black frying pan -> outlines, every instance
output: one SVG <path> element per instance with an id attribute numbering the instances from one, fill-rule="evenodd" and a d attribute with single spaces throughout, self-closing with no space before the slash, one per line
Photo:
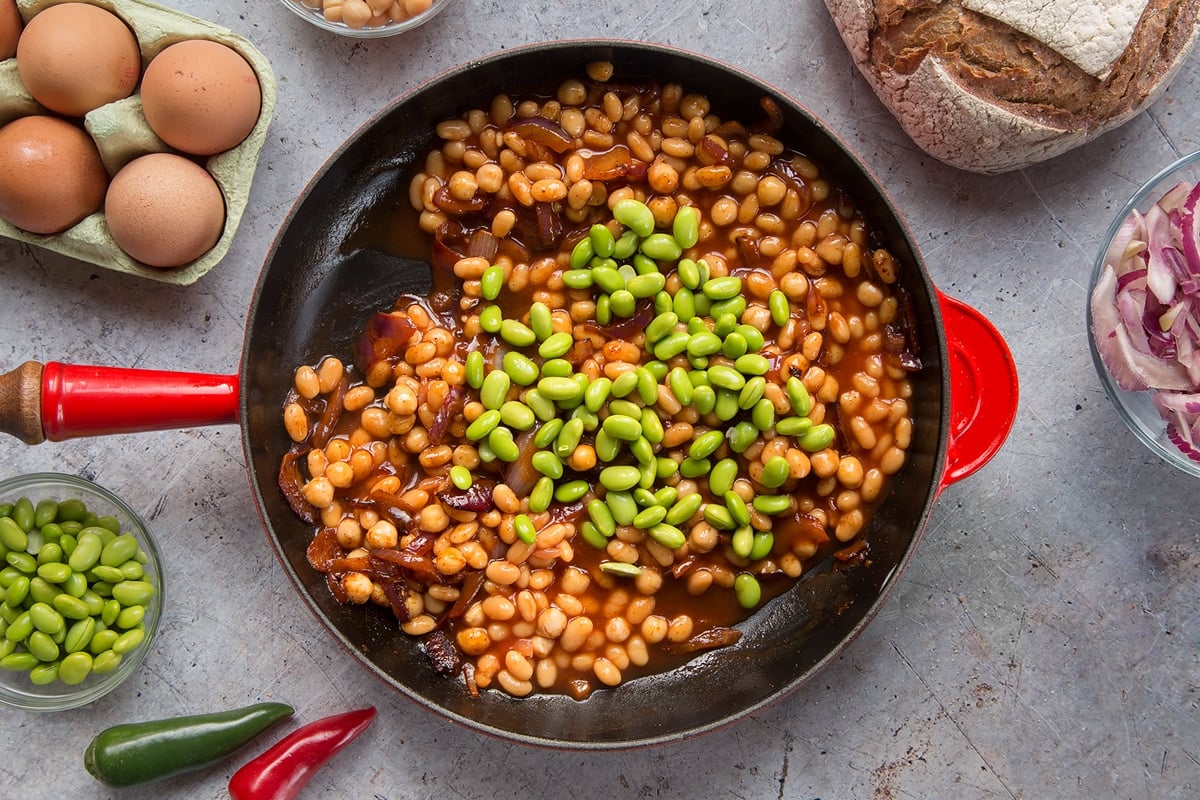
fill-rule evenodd
<path id="1" fill-rule="evenodd" d="M 676 740 L 732 722 L 796 689 L 842 651 L 874 616 L 915 550 L 939 490 L 981 467 L 1000 447 L 1012 423 L 1017 391 L 1015 367 L 1001 336 L 980 314 L 935 290 L 908 230 L 882 187 L 831 130 L 779 91 L 729 66 L 664 46 L 614 41 L 569 41 L 515 48 L 456 68 L 401 98 L 364 125 L 330 158 L 293 207 L 268 255 L 251 306 L 238 376 L 183 376 L 194 390 L 181 399 L 177 388 L 158 388 L 170 375 L 149 374 L 147 395 L 168 395 L 172 406 L 158 413 L 150 400 L 131 419 L 111 419 L 104 381 L 114 377 L 127 387 L 130 372 L 29 363 L 0 380 L 0 428 L 30 441 L 119 430 L 240 421 L 253 492 L 272 547 L 299 594 L 334 639 L 382 681 L 441 714 L 479 731 L 526 743 L 573 748 L 614 748 Z M 871 559 L 851 566 L 829 564 L 812 572 L 741 625 L 743 636 L 735 646 L 705 653 L 675 670 L 595 692 L 584 702 L 553 695 L 514 699 L 494 690 L 472 699 L 461 683 L 435 674 L 428 661 L 383 608 L 339 605 L 304 555 L 314 530 L 295 517 L 275 483 L 280 461 L 290 444 L 280 418 L 295 366 L 315 363 L 329 353 L 347 358 L 371 313 L 389 307 L 400 293 L 426 291 L 430 279 L 424 262 L 383 245 L 375 222 L 388 204 L 406 203 L 410 166 L 432 144 L 435 125 L 506 92 L 512 96 L 553 87 L 594 60 L 613 61 L 617 80 L 654 79 L 706 94 L 723 119 L 760 120 L 762 96 L 772 97 L 784 113 L 781 140 L 823 164 L 833 182 L 848 191 L 904 267 L 901 283 L 913 299 L 923 370 L 913 377 L 915 432 L 908 462 L 866 531 Z"/>

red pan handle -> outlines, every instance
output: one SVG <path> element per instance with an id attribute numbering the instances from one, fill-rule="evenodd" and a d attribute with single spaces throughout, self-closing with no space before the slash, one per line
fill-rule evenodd
<path id="1" fill-rule="evenodd" d="M 0 377 L 0 432 L 8 433 L 29 444 L 90 436 L 185 428 L 239 422 L 239 382 L 237 376 L 62 364 L 57 362 L 40 363 L 31 361 Z"/>
<path id="2" fill-rule="evenodd" d="M 947 340 L 951 383 L 950 412 L 951 417 L 946 469 L 939 484 L 938 491 L 976 472 L 998 452 L 1008 435 L 1015 419 L 1019 393 L 1019 383 L 1015 362 L 1005 341 L 994 325 L 973 307 L 937 292 Z"/>

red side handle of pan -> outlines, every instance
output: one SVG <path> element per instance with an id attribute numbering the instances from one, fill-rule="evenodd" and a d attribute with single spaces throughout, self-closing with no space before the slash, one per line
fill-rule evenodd
<path id="1" fill-rule="evenodd" d="M 0 432 L 8 433 L 29 444 L 73 438 L 238 423 L 239 383 L 238 376 L 63 364 L 58 362 L 39 363 L 31 361 L 0 377 Z"/>
<path id="2" fill-rule="evenodd" d="M 938 292 L 938 297 L 946 336 L 951 384 L 949 441 L 946 457 L 946 468 L 939 485 L 939 490 L 976 472 L 1000 450 L 1014 423 L 1019 395 L 1019 383 L 1015 363 L 1007 344 L 993 324 L 974 308 Z"/>

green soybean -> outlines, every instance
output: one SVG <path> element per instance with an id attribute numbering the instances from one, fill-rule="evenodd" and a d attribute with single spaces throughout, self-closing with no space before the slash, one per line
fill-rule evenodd
<path id="1" fill-rule="evenodd" d="M 640 474 L 636 467 L 618 465 L 604 467 L 599 474 L 599 480 L 602 486 L 611 491 L 622 491 L 631 489 L 638 485 L 640 480 Z"/>
<path id="2" fill-rule="evenodd" d="M 484 358 L 482 352 L 475 350 L 468 354 L 465 363 L 465 378 L 468 385 L 472 388 L 478 390 L 482 385 L 484 378 Z"/>
<path id="3" fill-rule="evenodd" d="M 49 634 L 56 634 L 65 628 L 65 622 L 63 616 L 50 605 L 43 602 L 33 603 L 29 610 L 30 620 L 36 630 Z"/>
<path id="4" fill-rule="evenodd" d="M 648 529 L 664 521 L 667 513 L 667 509 L 659 505 L 652 505 L 640 511 L 635 517 L 632 523 L 634 527 L 641 529 Z"/>
<path id="5" fill-rule="evenodd" d="M 753 529 L 747 524 L 737 527 L 730 539 L 730 546 L 734 554 L 740 558 L 748 559 L 753 548 L 754 536 Z"/>
<path id="6" fill-rule="evenodd" d="M 502 326 L 503 321 L 503 314 L 500 306 L 490 305 L 482 309 L 479 315 L 479 322 L 480 326 L 485 332 L 495 334 L 499 332 Z"/>
<path id="7" fill-rule="evenodd" d="M 590 486 L 587 481 L 580 479 L 572 480 L 557 485 L 554 495 L 555 500 L 562 503 L 573 503 L 583 498 L 590 490 Z"/>
<path id="8" fill-rule="evenodd" d="M 613 256 L 616 240 L 610 229 L 606 226 L 597 222 L 590 227 L 588 235 L 594 255 L 603 258 L 607 258 Z"/>
<path id="9" fill-rule="evenodd" d="M 688 452 L 689 458 L 697 460 L 706 458 L 716 452 L 724 442 L 725 434 L 718 430 L 710 430 L 698 436 L 693 440 Z"/>
<path id="10" fill-rule="evenodd" d="M 742 290 L 742 282 L 740 278 L 735 276 L 726 276 L 715 278 L 711 278 L 704 283 L 701 290 L 705 296 L 714 301 L 726 300 L 738 297 Z"/>
<path id="11" fill-rule="evenodd" d="M 635 298 L 642 299 L 654 297 L 665 288 L 665 276 L 658 272 L 638 275 L 628 282 L 626 288 Z"/>
<path id="12" fill-rule="evenodd" d="M 533 330 L 520 321 L 513 319 L 504 319 L 500 326 L 499 335 L 506 342 L 516 347 L 525 347 L 533 345 L 537 340 Z"/>
<path id="13" fill-rule="evenodd" d="M 773 534 L 769 531 L 756 531 L 753 537 L 753 542 L 749 557 L 752 560 L 760 560 L 770 555 L 774 542 Z"/>
<path id="14" fill-rule="evenodd" d="M 797 443 L 800 448 L 808 452 L 817 452 L 826 448 L 832 444 L 836 434 L 834 428 L 827 423 L 821 423 L 812 427 L 798 438 Z"/>
<path id="15" fill-rule="evenodd" d="M 58 671 L 59 665 L 55 662 L 38 664 L 29 671 L 29 679 L 32 684 L 41 686 L 52 684 L 59 679 Z"/>
<path id="16" fill-rule="evenodd" d="M 572 334 L 564 331 L 558 331 L 550 334 L 539 346 L 538 353 L 542 358 L 547 359 L 559 358 L 569 353 L 574 346 L 574 339 Z"/>
<path id="17" fill-rule="evenodd" d="M 95 656 L 92 663 L 91 672 L 97 674 L 106 674 L 114 670 L 121 662 L 123 656 L 111 649 L 108 649 Z"/>
<path id="18" fill-rule="evenodd" d="M 537 388 L 540 394 L 553 401 L 559 403 L 581 399 L 583 391 L 578 383 L 571 379 L 558 377 L 542 377 L 537 384 Z"/>
<path id="19" fill-rule="evenodd" d="M 738 462 L 732 458 L 726 458 L 717 462 L 708 478 L 709 488 L 714 496 L 723 497 L 727 492 L 731 491 L 738 474 Z"/>
<path id="20" fill-rule="evenodd" d="M 559 418 L 554 418 L 542 424 L 538 429 L 534 436 L 534 446 L 540 448 L 547 448 L 555 441 L 564 424 L 563 420 Z"/>
<path id="21" fill-rule="evenodd" d="M 522 399 L 534 412 L 538 419 L 545 422 L 557 417 L 557 409 L 555 403 L 550 399 L 545 397 L 541 392 L 536 389 L 529 389 L 523 394 Z"/>
<path id="22" fill-rule="evenodd" d="M 810 413 L 812 406 L 811 396 L 801 380 L 795 377 L 790 377 L 786 382 L 785 387 L 793 412 L 796 416 L 805 417 Z"/>
<path id="23" fill-rule="evenodd" d="M 493 265 L 485 269 L 480 279 L 480 291 L 483 298 L 490 301 L 497 299 L 504 285 L 505 277 L 503 266 Z"/>
<path id="24" fill-rule="evenodd" d="M 665 523 L 678 526 L 685 523 L 693 517 L 700 508 L 703 502 L 701 494 L 693 493 L 678 499 L 669 508 L 664 518 Z"/>
<path id="25" fill-rule="evenodd" d="M 645 330 L 645 338 L 648 343 L 654 343 L 673 331 L 679 320 L 678 316 L 672 311 L 666 311 L 658 314 L 647 326 Z"/>
<path id="26" fill-rule="evenodd" d="M 111 629 L 97 630 L 88 645 L 87 651 L 94 655 L 111 649 L 113 643 L 118 639 L 120 634 L 116 631 Z"/>
<path id="27" fill-rule="evenodd" d="M 92 669 L 93 663 L 93 657 L 86 651 L 79 651 L 67 655 L 62 660 L 59 666 L 59 680 L 69 685 L 77 685 L 83 682 Z"/>
<path id="28" fill-rule="evenodd" d="M 27 672 L 37 667 L 40 663 L 36 656 L 26 651 L 17 651 L 0 658 L 0 668 L 9 671 L 14 671 Z"/>
<path id="29" fill-rule="evenodd" d="M 708 356 L 721 352 L 722 342 L 719 336 L 712 332 L 704 331 L 690 336 L 686 344 L 686 349 L 689 355 L 696 356 Z"/>
<path id="30" fill-rule="evenodd" d="M 755 376 L 747 380 L 746 384 L 742 389 L 738 396 L 738 405 L 741 410 L 750 410 L 764 397 L 766 386 L 766 380 L 761 376 Z"/>
<path id="31" fill-rule="evenodd" d="M 33 502 L 27 497 L 20 497 L 14 501 L 14 504 L 11 517 L 23 531 L 27 533 L 33 530 L 35 519 L 35 510 Z"/>
<path id="32" fill-rule="evenodd" d="M 776 431 L 779 435 L 796 437 L 804 435 L 813 425 L 812 421 L 809 417 L 791 416 L 776 421 L 775 426 Z"/>
<path id="33" fill-rule="evenodd" d="M 698 210 L 692 206 L 683 206 L 676 212 L 672 229 L 673 235 L 678 244 L 684 248 L 694 247 L 698 243 L 699 235 L 699 226 L 700 216 Z"/>
<path id="34" fill-rule="evenodd" d="M 695 302 L 695 297 L 693 291 L 686 286 L 682 286 L 675 294 L 673 298 L 673 310 L 680 320 L 685 322 L 695 318 L 697 313 Z"/>
<path id="35" fill-rule="evenodd" d="M 701 385 L 694 388 L 692 395 L 692 404 L 700 414 L 704 415 L 712 412 L 715 407 L 717 399 L 716 393 L 712 387 L 707 385 Z"/>
<path id="36" fill-rule="evenodd" d="M 783 485 L 789 477 L 790 468 L 786 459 L 780 456 L 774 456 L 767 461 L 764 465 L 760 481 L 766 488 L 777 488 Z"/>
<path id="37" fill-rule="evenodd" d="M 464 491 L 471 488 L 473 484 L 473 478 L 469 469 L 462 464 L 451 467 L 450 472 L 450 477 L 453 484 L 457 488 Z"/>
<path id="38" fill-rule="evenodd" d="M 734 368 L 723 365 L 715 365 L 707 369 L 707 377 L 713 387 L 728 389 L 732 391 L 739 391 L 744 387 L 746 380 L 743 374 Z"/>
<path id="39" fill-rule="evenodd" d="M 658 415 L 652 408 L 648 407 L 642 410 L 640 419 L 642 431 L 642 436 L 651 444 L 660 444 L 663 440 L 665 433 L 661 418 Z"/>
<path id="40" fill-rule="evenodd" d="M 524 514 L 517 514 L 513 520 L 513 526 L 515 535 L 523 542 L 527 544 L 534 544 L 536 540 L 536 530 L 530 518 Z"/>
<path id="41" fill-rule="evenodd" d="M 748 352 L 749 346 L 744 336 L 735 330 L 731 330 L 725 337 L 721 344 L 721 353 L 728 358 L 737 359 Z"/>
<path id="42" fill-rule="evenodd" d="M 666 361 L 683 352 L 687 349 L 692 338 L 688 333 L 681 331 L 674 331 L 657 340 L 653 346 L 653 353 L 656 359 Z"/>
<path id="43" fill-rule="evenodd" d="M 585 237 L 578 242 L 572 250 L 569 261 L 570 267 L 574 270 L 578 270 L 584 267 L 591 261 L 595 254 L 594 247 L 589 237 Z"/>
<path id="44" fill-rule="evenodd" d="M 731 421 L 739 412 L 738 393 L 724 388 L 717 388 L 717 400 L 715 405 L 713 411 L 718 418 L 723 421 Z"/>
<path id="45" fill-rule="evenodd" d="M 614 204 L 612 211 L 613 217 L 624 226 L 632 231 L 643 240 L 654 232 L 655 224 L 653 213 L 646 204 L 634 199 L 623 199 Z"/>
<path id="46" fill-rule="evenodd" d="M 750 519 L 749 512 L 744 500 L 735 491 L 728 491 L 723 496 L 726 507 L 729 511 L 735 523 L 741 526 L 746 526 L 750 524 Z"/>
<path id="47" fill-rule="evenodd" d="M 481 414 L 467 426 L 465 433 L 467 437 L 473 441 L 479 441 L 484 439 L 499 426 L 501 419 L 500 412 L 495 409 L 485 411 Z"/>
<path id="48" fill-rule="evenodd" d="M 679 465 L 680 474 L 687 478 L 695 478 L 710 472 L 711 465 L 709 459 L 699 459 L 685 458 Z"/>
<path id="49" fill-rule="evenodd" d="M 752 503 L 755 509 L 761 513 L 772 516 L 782 514 L 791 510 L 792 502 L 788 496 L 780 495 L 756 495 Z"/>
<path id="50" fill-rule="evenodd" d="M 743 572 L 736 576 L 734 582 L 734 591 L 739 605 L 748 610 L 755 608 L 760 604 L 762 596 L 761 586 L 758 581 L 752 574 Z"/>
<path id="51" fill-rule="evenodd" d="M 542 476 L 535 484 L 529 496 L 529 509 L 535 513 L 540 513 L 548 509 L 553 499 L 554 485 L 553 481 L 550 477 Z"/>
<path id="52" fill-rule="evenodd" d="M 512 378 L 510 374 L 499 369 L 493 369 L 487 376 L 479 391 L 479 402 L 483 404 L 485 409 L 499 409 L 509 395 L 509 390 L 512 386 Z"/>
<path id="53" fill-rule="evenodd" d="M 559 458 L 564 460 L 569 459 L 579 445 L 583 435 L 585 425 L 582 419 L 575 417 L 565 422 L 554 443 L 554 452 Z"/>
<path id="54" fill-rule="evenodd" d="M 536 301 L 531 304 L 529 311 L 529 321 L 528 325 L 535 335 L 538 341 L 545 341 L 555 332 L 551 308 L 541 301 Z"/>
<path id="55" fill-rule="evenodd" d="M 621 441 L 610 436 L 601 429 L 597 431 L 595 436 L 594 447 L 598 460 L 605 462 L 611 462 L 619 455 L 621 447 Z"/>
<path id="56" fill-rule="evenodd" d="M 555 453 L 545 450 L 541 450 L 534 453 L 531 459 L 532 466 L 541 474 L 556 480 L 562 477 L 564 471 L 562 462 Z"/>
<path id="57" fill-rule="evenodd" d="M 505 427 L 498 426 L 488 434 L 487 441 L 490 448 L 500 460 L 510 464 L 520 459 L 520 447 L 516 444 L 511 430 Z"/>
<path id="58" fill-rule="evenodd" d="M 672 525 L 665 523 L 660 523 L 651 527 L 647 532 L 651 539 L 670 550 L 674 550 L 683 546 L 686 542 L 686 535 L 678 528 Z"/>
<path id="59" fill-rule="evenodd" d="M 571 289 L 584 290 L 591 288 L 593 284 L 593 277 L 591 269 L 572 268 L 561 273 L 561 277 L 564 285 Z"/>
<path id="60" fill-rule="evenodd" d="M 587 504 L 587 510 L 590 520 L 604 537 L 610 537 L 615 534 L 617 523 L 609 506 L 603 501 L 599 499 L 594 499 Z"/>
<path id="61" fill-rule="evenodd" d="M 58 646 L 49 635 L 39 630 L 34 630 L 25 642 L 25 646 L 39 661 L 46 662 L 54 661 L 59 657 L 60 651 Z"/>
<path id="62" fill-rule="evenodd" d="M 640 245 L 641 252 L 647 256 L 658 261 L 666 262 L 677 261 L 682 254 L 682 247 L 671 235 L 663 233 L 654 233 L 643 239 Z"/>
<path id="63" fill-rule="evenodd" d="M 598 323 L 602 325 L 606 325 L 610 323 L 612 319 L 612 311 L 609 296 L 606 294 L 602 294 L 595 300 L 595 318 Z"/>
<path id="64" fill-rule="evenodd" d="M 523 431 L 533 428 L 536 422 L 536 417 L 533 411 L 527 406 L 519 401 L 512 400 L 504 402 L 499 409 L 502 422 L 511 429 Z"/>
<path id="65" fill-rule="evenodd" d="M 0 544 L 13 551 L 25 551 L 29 544 L 27 534 L 16 522 L 12 517 L 0 517 Z"/>
<path id="66" fill-rule="evenodd" d="M 642 436 L 641 420 L 618 414 L 613 414 L 602 421 L 602 429 L 609 435 L 622 441 L 633 442 Z"/>
<path id="67" fill-rule="evenodd" d="M 147 581 L 128 580 L 113 586 L 112 597 L 126 607 L 133 605 L 147 605 L 155 594 L 154 585 Z"/>
<path id="68" fill-rule="evenodd" d="M 607 544 L 607 539 L 590 520 L 586 520 L 580 525 L 579 532 L 586 543 L 596 549 L 602 550 L 606 548 Z"/>
<path id="69" fill-rule="evenodd" d="M 638 512 L 638 506 L 633 496 L 628 491 L 609 491 L 605 497 L 605 503 L 616 523 L 623 526 L 631 525 Z"/>
<path id="70" fill-rule="evenodd" d="M 103 543 L 100 536 L 86 528 L 81 534 L 75 547 L 70 556 L 68 563 L 70 569 L 79 572 L 85 572 L 98 563 L 103 547 Z"/>
<path id="71" fill-rule="evenodd" d="M 642 574 L 642 568 L 636 565 L 618 561 L 604 561 L 599 564 L 599 569 L 605 573 L 617 576 L 634 578 Z"/>
<path id="72" fill-rule="evenodd" d="M 23 551 L 14 551 L 6 553 L 5 558 L 8 564 L 23 573 L 30 575 L 35 573 L 38 566 L 35 557 Z"/>
<path id="73" fill-rule="evenodd" d="M 80 620 L 91 617 L 90 611 L 86 603 L 82 600 L 65 593 L 60 593 L 53 598 L 52 603 L 54 609 L 64 618 L 74 620 Z"/>
<path id="74" fill-rule="evenodd" d="M 773 402 L 768 399 L 764 398 L 755 403 L 751 411 L 751 420 L 753 425 L 760 431 L 765 432 L 771 429 L 775 424 L 775 407 Z"/>
<path id="75" fill-rule="evenodd" d="M 623 232 L 621 236 L 617 238 L 613 250 L 612 257 L 618 260 L 624 261 L 632 257 L 636 252 L 639 241 L 639 237 L 633 230 Z"/>
<path id="76" fill-rule="evenodd" d="M 772 320 L 776 326 L 783 327 L 789 321 L 791 312 L 790 308 L 790 304 L 786 295 L 783 291 L 776 289 L 771 291 L 768 297 L 768 307 Z"/>

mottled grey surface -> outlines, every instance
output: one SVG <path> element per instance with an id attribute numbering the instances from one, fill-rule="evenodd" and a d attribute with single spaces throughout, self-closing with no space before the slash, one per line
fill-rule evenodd
<path id="1" fill-rule="evenodd" d="M 269 548 L 251 501 L 238 431 L 234 426 L 26 447 L 6 437 L 0 450 L 0 476 L 45 469 L 84 474 L 113 489 L 151 520 L 164 553 L 170 598 L 158 643 L 135 678 L 93 707 L 51 715 L 0 711 L 0 796 L 87 798 L 116 796 L 84 772 L 80 755 L 95 731 L 117 722 L 281 699 L 295 704 L 300 721 L 371 702 L 380 707 L 381 721 L 317 777 L 307 796 L 385 799 L 574 797 L 832 798 L 1191 798 L 1200 794 L 1200 546 L 1194 510 L 1197 483 L 1154 460 L 1123 427 L 1092 372 L 1084 325 L 1086 279 L 1099 238 L 1119 204 L 1160 166 L 1200 145 L 1200 56 L 1192 57 L 1163 100 L 1123 128 L 1055 161 L 998 178 L 965 174 L 932 161 L 913 146 L 854 70 L 821 1 L 578 3 L 465 0 L 422 29 L 394 39 L 358 44 L 308 27 L 273 0 L 176 0 L 175 5 L 246 35 L 271 59 L 279 80 L 279 103 L 240 232 L 224 262 L 192 288 L 152 284 L 14 243 L 0 243 L 0 370 L 34 359 L 229 373 L 236 371 L 249 299 L 269 243 L 300 189 L 343 138 L 392 97 L 452 65 L 513 44 L 589 35 L 663 42 L 718 56 L 786 90 L 826 120 L 880 175 L 909 219 L 938 287 L 983 311 L 1007 337 L 1021 373 L 1023 396 L 1008 445 L 981 472 L 944 490 L 914 561 L 875 623 L 815 681 L 768 710 L 698 740 L 639 752 L 584 754 L 532 750 L 480 737 L 392 694 L 342 653 L 300 604 Z M 227 778 L 247 756 L 160 786 L 121 792 L 120 797 L 223 797 Z"/>

